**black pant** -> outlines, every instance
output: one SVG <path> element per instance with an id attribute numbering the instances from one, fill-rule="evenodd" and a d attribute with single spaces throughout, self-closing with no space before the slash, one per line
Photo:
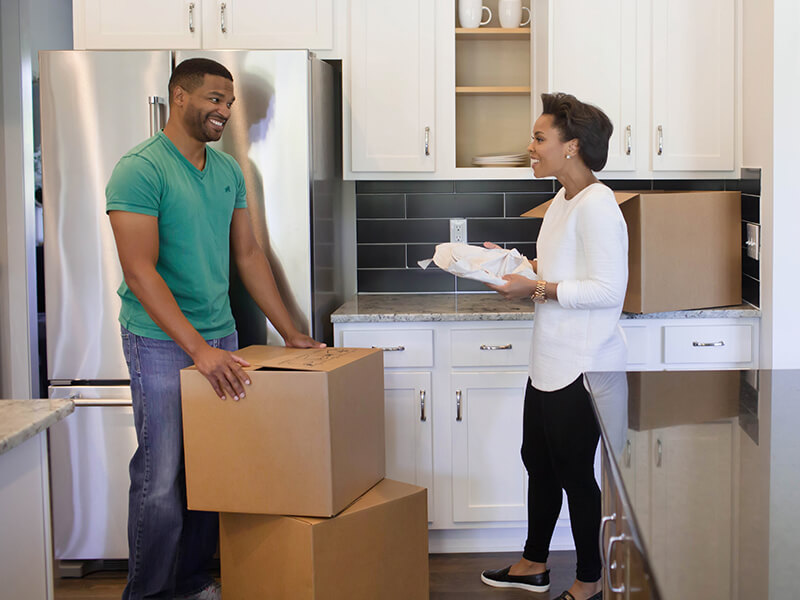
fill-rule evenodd
<path id="1" fill-rule="evenodd" d="M 581 376 L 566 387 L 552 392 L 545 392 L 535 389 L 529 379 L 524 404 L 522 458 L 529 475 L 528 506 L 528 535 L 523 556 L 527 560 L 544 563 L 547 559 L 551 540 L 562 504 L 562 489 L 566 491 L 577 558 L 577 579 L 586 582 L 597 581 L 601 575 L 601 564 L 598 541 L 601 512 L 601 494 L 594 476 L 593 464 L 599 437 L 599 430 L 591 405 L 591 401 Z"/>

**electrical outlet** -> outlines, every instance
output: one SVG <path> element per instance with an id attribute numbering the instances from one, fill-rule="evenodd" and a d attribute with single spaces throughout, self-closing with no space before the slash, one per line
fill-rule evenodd
<path id="1" fill-rule="evenodd" d="M 467 223 L 466 219 L 450 219 L 450 242 L 457 243 L 467 243 Z"/>
<path id="2" fill-rule="evenodd" d="M 746 230 L 746 239 L 745 243 L 747 256 L 756 260 L 759 260 L 760 254 L 760 225 L 751 223 L 747 223 Z M 452 236 L 452 219 L 451 221 L 451 238 Z"/>

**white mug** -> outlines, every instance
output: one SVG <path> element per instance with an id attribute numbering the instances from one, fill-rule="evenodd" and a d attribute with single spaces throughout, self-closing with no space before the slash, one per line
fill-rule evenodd
<path id="1" fill-rule="evenodd" d="M 521 0 L 499 0 L 498 9 L 500 25 L 504 28 L 518 28 L 529 24 L 531 20 L 531 12 L 529 8 L 521 5 Z M 527 20 L 521 23 L 522 13 L 523 9 L 528 12 Z"/>
<path id="2" fill-rule="evenodd" d="M 490 22 L 492 18 L 492 13 L 489 8 L 481 4 L 482 0 L 459 0 L 459 22 L 462 28 L 477 28 Z M 483 11 L 488 11 L 488 19 L 482 20 Z"/>

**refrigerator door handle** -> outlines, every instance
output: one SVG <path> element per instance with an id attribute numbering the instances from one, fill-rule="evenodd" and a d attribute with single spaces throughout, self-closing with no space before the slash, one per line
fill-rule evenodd
<path id="1" fill-rule="evenodd" d="M 148 96 L 150 123 L 150 135 L 151 137 L 160 131 L 164 127 L 163 118 L 163 108 L 166 104 L 165 99 L 157 96 Z"/>

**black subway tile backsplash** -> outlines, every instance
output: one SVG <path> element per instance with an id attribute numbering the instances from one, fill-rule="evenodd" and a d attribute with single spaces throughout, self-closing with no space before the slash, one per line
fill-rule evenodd
<path id="1" fill-rule="evenodd" d="M 503 193 L 487 194 L 407 194 L 407 218 L 452 218 L 475 217 L 503 217 Z"/>
<path id="2" fill-rule="evenodd" d="M 356 213 L 358 219 L 379 218 L 405 218 L 405 194 L 363 194 L 357 196 Z"/>
<path id="3" fill-rule="evenodd" d="M 362 293 L 389 293 L 486 291 L 484 284 L 464 279 L 458 279 L 434 266 L 423 271 L 416 262 L 433 256 L 436 244 L 449 241 L 449 218 L 466 218 L 468 239 L 472 245 L 491 240 L 507 248 L 516 248 L 529 259 L 536 258 L 536 241 L 542 219 L 520 218 L 521 214 L 550 199 L 562 186 L 554 179 L 529 180 L 402 181 L 356 181 L 357 217 L 358 291 Z M 614 190 L 742 190 L 743 249 L 745 238 L 745 222 L 760 223 L 760 169 L 742 169 L 741 179 L 661 180 L 602 180 Z M 759 262 L 746 256 L 743 251 L 743 300 L 759 306 Z"/>

